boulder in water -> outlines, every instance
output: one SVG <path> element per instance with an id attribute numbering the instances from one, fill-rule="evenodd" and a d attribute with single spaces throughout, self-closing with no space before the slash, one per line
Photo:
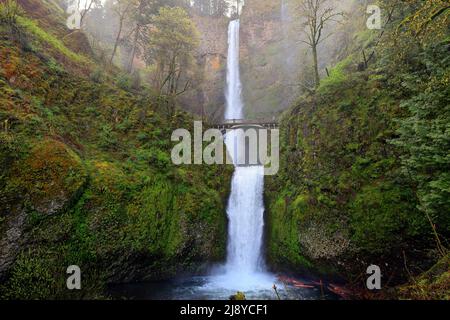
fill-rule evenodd
<path id="1" fill-rule="evenodd" d="M 243 301 L 241 300 L 246 300 L 245 294 L 242 292 L 238 291 L 235 295 L 231 295 L 229 299 L 232 300 L 238 300 Z"/>

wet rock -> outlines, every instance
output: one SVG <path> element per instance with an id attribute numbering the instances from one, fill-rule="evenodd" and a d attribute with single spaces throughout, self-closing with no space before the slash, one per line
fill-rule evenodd
<path id="1" fill-rule="evenodd" d="M 231 295 L 229 299 L 230 300 L 240 300 L 238 301 L 246 300 L 245 294 L 242 292 L 238 291 L 235 295 Z"/>

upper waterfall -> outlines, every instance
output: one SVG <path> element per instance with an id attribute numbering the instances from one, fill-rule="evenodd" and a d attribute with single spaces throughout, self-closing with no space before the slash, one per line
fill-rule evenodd
<path id="1" fill-rule="evenodd" d="M 240 21 L 238 19 L 230 22 L 228 32 L 228 46 L 227 69 L 227 84 L 226 97 L 227 105 L 225 115 L 224 114 L 225 119 L 243 119 L 243 106 L 241 94 L 242 86 L 240 76 L 239 61 L 240 57 L 239 52 L 239 45 L 240 41 L 239 37 L 240 29 Z"/>

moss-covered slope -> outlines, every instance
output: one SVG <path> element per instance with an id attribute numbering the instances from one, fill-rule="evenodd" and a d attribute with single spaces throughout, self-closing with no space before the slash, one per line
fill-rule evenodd
<path id="1" fill-rule="evenodd" d="M 448 29 L 441 29 L 447 20 L 435 20 L 427 31 L 428 38 L 420 39 L 397 26 L 410 13 L 412 24 L 419 14 L 414 15 L 415 6 L 399 14 L 384 33 L 383 44 L 375 48 L 377 57 L 367 68 L 361 67 L 360 52 L 352 53 L 334 68 L 315 93 L 303 97 L 283 116 L 281 126 L 281 173 L 268 181 L 266 192 L 268 216 L 268 253 L 271 264 L 279 268 L 288 267 L 297 272 L 308 270 L 344 276 L 358 286 L 365 286 L 366 270 L 370 264 L 378 264 L 382 270 L 384 287 L 404 282 L 430 267 L 446 254 L 450 232 L 449 182 L 448 178 L 449 166 L 449 80 L 450 70 Z"/>
<path id="2" fill-rule="evenodd" d="M 0 296 L 4 298 L 88 298 L 104 296 L 107 283 L 155 279 L 173 276 L 177 271 L 196 271 L 205 263 L 222 259 L 225 251 L 226 231 L 225 203 L 232 168 L 208 166 L 173 166 L 170 157 L 171 146 L 170 137 L 174 128 L 192 128 L 192 118 L 182 112 L 169 119 L 157 105 L 157 97 L 119 89 L 109 80 L 115 76 L 107 73 L 102 78 L 92 69 L 96 62 L 91 56 L 74 52 L 59 39 L 55 32 L 25 13 L 13 24 L 1 24 L 0 29 L 0 271 Z M 82 270 L 82 291 L 73 292 L 66 289 L 66 267 L 77 264 Z"/>

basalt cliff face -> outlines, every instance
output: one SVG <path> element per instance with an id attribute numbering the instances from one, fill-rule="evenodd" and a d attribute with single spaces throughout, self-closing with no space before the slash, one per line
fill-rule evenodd
<path id="1" fill-rule="evenodd" d="M 202 16 L 195 13 L 192 17 L 201 36 L 200 41 L 200 47 L 196 56 L 198 69 L 197 70 L 197 82 L 195 88 L 185 95 L 182 99 L 183 106 L 190 111 L 202 116 L 206 119 L 215 120 L 220 119 L 224 113 L 225 99 L 224 95 L 226 80 L 227 37 L 228 19 L 225 17 L 220 17 Z"/>
<path id="2" fill-rule="evenodd" d="M 291 105 L 297 91 L 295 85 L 299 73 L 292 70 L 300 70 L 301 59 L 299 58 L 301 50 L 298 45 L 289 40 L 292 29 L 290 21 L 288 8 L 283 6 L 283 0 L 270 1 L 264 0 L 247 0 L 241 14 L 240 48 L 242 91 L 245 107 L 245 114 L 247 118 L 270 119 L 279 115 L 281 111 L 286 109 Z M 224 115 L 225 97 L 224 93 L 226 81 L 227 33 L 229 19 L 225 17 L 220 18 L 194 15 L 193 18 L 201 35 L 201 43 L 199 52 L 197 56 L 198 72 L 198 86 L 183 98 L 183 105 L 189 106 L 189 110 L 213 120 L 219 119 Z"/>
<path id="3" fill-rule="evenodd" d="M 290 40 L 289 34 L 291 29 L 289 21 L 289 10 L 282 0 L 271 1 L 247 0 L 241 18 L 241 69 L 244 101 L 246 106 L 246 115 L 250 118 L 262 118 L 271 119 L 278 116 L 282 110 L 286 109 L 292 102 L 294 95 L 294 85 L 297 74 L 292 70 L 299 70 L 300 63 L 299 54 L 299 47 Z"/>

